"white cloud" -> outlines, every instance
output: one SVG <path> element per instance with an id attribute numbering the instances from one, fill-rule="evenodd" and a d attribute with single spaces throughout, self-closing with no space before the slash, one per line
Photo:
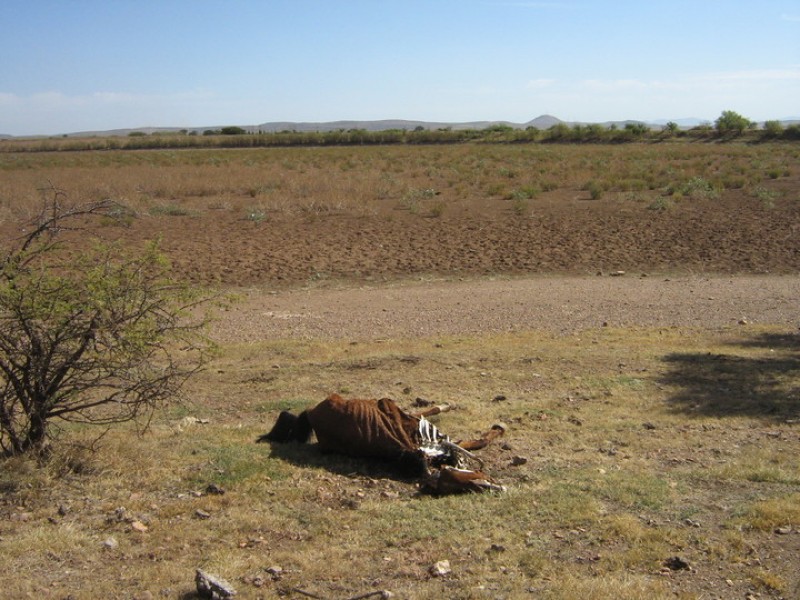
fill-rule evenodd
<path id="1" fill-rule="evenodd" d="M 794 22 L 800 22 L 800 15 L 788 14 L 782 14 L 780 18 L 785 21 Z"/>
<path id="2" fill-rule="evenodd" d="M 736 87 L 744 89 L 759 84 L 763 85 L 776 84 L 791 84 L 795 82 L 800 82 L 800 68 L 794 67 L 789 68 L 734 71 L 710 73 L 699 75 L 683 75 L 670 79 L 587 79 L 575 84 L 579 89 L 599 93 L 636 92 L 658 91 L 713 92 L 723 86 L 727 88 Z"/>
<path id="3" fill-rule="evenodd" d="M 722 73 L 712 74 L 705 76 L 699 79 L 723 81 L 775 81 L 800 80 L 800 68 L 789 68 L 785 69 L 771 69 L 755 70 L 737 71 Z"/>

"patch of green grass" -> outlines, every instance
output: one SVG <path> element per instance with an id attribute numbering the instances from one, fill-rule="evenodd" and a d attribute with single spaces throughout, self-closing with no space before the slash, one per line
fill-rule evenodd
<path id="1" fill-rule="evenodd" d="M 692 177 L 687 181 L 674 187 L 669 190 L 674 197 L 688 197 L 694 199 L 715 199 L 719 197 L 719 191 L 717 187 L 713 185 L 710 181 L 702 177 Z"/>
<path id="2" fill-rule="evenodd" d="M 266 210 L 262 207 L 252 207 L 246 210 L 245 219 L 256 224 L 259 224 L 266 220 L 267 216 Z"/>
<path id="3" fill-rule="evenodd" d="M 594 180 L 590 180 L 584 185 L 582 189 L 589 192 L 591 200 L 597 200 L 601 198 L 604 194 L 606 190 L 606 185 L 600 181 Z"/>
<path id="4" fill-rule="evenodd" d="M 269 445 L 250 443 L 245 444 L 220 442 L 214 445 L 206 445 L 203 451 L 199 454 L 205 461 L 202 469 L 193 479 L 197 486 L 201 487 L 210 483 L 214 483 L 224 488 L 239 487 L 247 484 L 249 480 L 257 480 L 261 482 L 265 479 L 278 480 L 285 479 L 288 474 L 285 464 L 270 457 Z"/>
<path id="5" fill-rule="evenodd" d="M 282 398 L 274 402 L 259 404 L 258 411 L 287 411 L 300 412 L 314 405 L 316 401 L 306 398 Z"/>
<path id="6" fill-rule="evenodd" d="M 750 195 L 760 201 L 763 207 L 770 209 L 775 207 L 775 200 L 780 196 L 779 192 L 765 188 L 762 186 L 756 186 L 750 193 Z"/>
<path id="7" fill-rule="evenodd" d="M 534 199 L 540 195 L 541 189 L 536 185 L 531 184 L 519 187 L 514 190 L 509 194 L 508 199 L 513 200 L 527 200 Z"/>
<path id="8" fill-rule="evenodd" d="M 627 510 L 660 510 L 670 501 L 671 491 L 669 484 L 664 478 L 630 470 L 608 471 L 601 477 L 596 478 L 590 484 L 590 488 L 596 491 L 603 499 Z"/>
<path id="9" fill-rule="evenodd" d="M 658 197 L 650 203 L 647 207 L 649 210 L 660 211 L 666 211 L 671 209 L 674 207 L 674 203 L 666 197 Z"/>
<path id="10" fill-rule="evenodd" d="M 175 204 L 161 204 L 152 206 L 147 210 L 151 216 L 166 216 L 170 217 L 191 216 L 196 216 L 196 213 L 182 206 Z"/>
<path id="11" fill-rule="evenodd" d="M 138 216 L 136 212 L 132 209 L 124 206 L 118 206 L 109 211 L 102 219 L 102 225 L 109 226 L 126 227 L 130 227 Z"/>

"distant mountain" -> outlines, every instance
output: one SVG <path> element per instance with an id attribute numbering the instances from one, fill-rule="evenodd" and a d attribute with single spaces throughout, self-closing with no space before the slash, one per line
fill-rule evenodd
<path id="1" fill-rule="evenodd" d="M 551 115 L 542 115 L 524 124 L 524 127 L 533 127 L 537 129 L 548 129 L 553 126 L 564 122 L 559 119 Z"/>

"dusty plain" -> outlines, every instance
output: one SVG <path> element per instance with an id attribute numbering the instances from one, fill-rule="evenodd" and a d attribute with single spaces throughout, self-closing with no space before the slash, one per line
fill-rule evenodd
<path id="1" fill-rule="evenodd" d="M 162 410 L 143 437 L 124 427 L 106 433 L 66 425 L 47 464 L 20 458 L 5 461 L 0 476 L 0 574 L 10 598 L 194 598 L 194 570 L 201 567 L 228 580 L 243 598 L 305 597 L 348 598 L 386 591 L 399 598 L 800 598 L 800 148 L 795 144 L 662 144 L 607 146 L 508 145 L 0 154 L 0 232 L 9 241 L 56 187 L 76 202 L 113 198 L 126 206 L 91 233 L 131 248 L 157 237 L 178 278 L 227 297 L 208 330 L 221 349 L 212 364 L 188 386 L 186 401 Z M 456 406 L 436 423 L 454 438 L 468 437 L 500 419 L 510 426 L 506 439 L 483 452 L 488 471 L 509 488 L 503 495 L 428 498 L 378 464 L 316 454 L 313 448 L 254 445 L 281 409 L 310 406 L 332 392 L 365 397 L 388 396 L 410 408 L 421 398 Z"/>

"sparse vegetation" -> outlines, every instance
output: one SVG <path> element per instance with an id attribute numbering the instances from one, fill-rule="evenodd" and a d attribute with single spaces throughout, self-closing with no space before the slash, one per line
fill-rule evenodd
<path id="1" fill-rule="evenodd" d="M 346 325 L 331 339 L 302 334 L 289 338 L 258 334 L 252 324 L 274 321 L 313 331 L 338 309 L 331 303 L 318 318 L 304 307 L 313 294 L 349 279 L 407 303 L 402 279 L 423 287 L 429 279 L 540 274 L 543 288 L 565 263 L 609 286 L 631 279 L 675 285 L 674 273 L 697 272 L 798 272 L 796 232 L 800 152 L 793 142 L 688 144 L 686 139 L 718 139 L 712 127 L 651 145 L 649 132 L 567 127 L 554 130 L 588 143 L 504 143 L 505 135 L 549 141 L 550 132 L 493 131 L 501 142 L 452 144 L 462 132 L 413 132 L 429 141 L 412 144 L 407 132 L 394 132 L 392 145 L 355 145 L 370 132 L 338 132 L 341 146 L 306 148 L 246 147 L 258 135 L 193 136 L 202 148 L 90 152 L 0 152 L 0 228 L 6 241 L 20 238 L 19 218 L 36 214 L 41 182 L 49 179 L 92 203 L 117 198 L 126 209 L 109 209 L 92 230 L 128 250 L 137 239 L 165 236 L 164 249 L 173 252 L 183 282 L 237 287 L 239 295 L 265 294 L 264 304 L 222 312 L 212 331 L 224 339 L 209 366 L 185 383 L 186 403 L 163 403 L 143 437 L 134 422 L 119 423 L 96 444 L 97 429 L 67 421 L 45 460 L 17 454 L 0 467 L 0 571 L 8 597 L 190 597 L 197 566 L 230 579 L 242 597 L 292 596 L 351 597 L 384 588 L 403 598 L 460 597 L 622 598 L 793 597 L 797 589 L 798 383 L 797 332 L 742 316 L 722 325 L 621 326 L 601 313 L 579 330 L 497 332 L 494 310 L 485 312 L 489 333 L 355 337 Z M 292 446 L 280 450 L 253 444 L 281 410 L 307 407 L 331 391 L 362 396 L 391 395 L 410 408 L 417 396 L 458 406 L 439 423 L 448 434 L 463 438 L 497 419 L 510 425 L 509 436 L 485 453 L 488 470 L 511 488 L 504 496 L 425 498 L 375 464 Z M 124 260 L 105 272 L 75 251 L 58 263 L 79 271 L 108 296 L 139 263 Z M 514 311 L 555 311 L 581 319 L 580 297 L 550 308 L 523 301 Z M 697 252 L 698 232 L 707 232 L 716 256 Z M 644 143 L 604 144 L 588 141 L 635 135 Z M 452 573 L 433 577 L 429 567 L 446 558 Z M 286 293 L 292 310 L 277 311 L 274 299 Z M 63 306 L 96 307 L 77 294 Z M 441 264 L 468 265 L 463 271 L 436 271 Z M 594 277 L 627 268 L 624 279 Z M 612 301 L 627 306 L 637 300 L 620 295 Z M 242 147 L 219 148 L 223 136 Z M 164 343 L 181 356 L 185 346 Z"/>
<path id="2" fill-rule="evenodd" d="M 191 340 L 196 327 L 181 322 L 192 302 L 181 297 L 180 289 L 166 279 L 164 265 L 154 245 L 140 256 L 129 258 L 117 254 L 111 246 L 87 250 L 69 259 L 65 249 L 70 233 L 83 218 L 114 214 L 108 202 L 75 207 L 63 206 L 63 193 L 53 189 L 52 196 L 23 237 L 5 248 L 0 273 L 0 451 L 7 456 L 41 450 L 53 435 L 54 421 L 108 425 L 143 418 L 146 423 L 155 408 L 174 399 L 185 380 L 198 369 L 203 355 L 202 346 Z M 183 342 L 182 359 L 171 343 Z"/>

